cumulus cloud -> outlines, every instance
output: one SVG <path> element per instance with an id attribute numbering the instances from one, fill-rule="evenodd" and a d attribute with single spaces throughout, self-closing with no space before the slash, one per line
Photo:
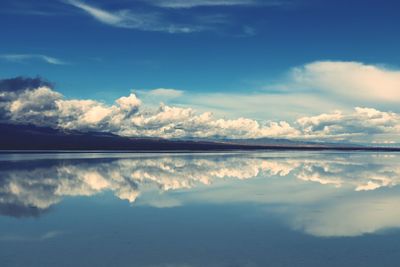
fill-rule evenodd
<path id="1" fill-rule="evenodd" d="M 323 92 L 327 94 L 340 96 L 344 98 L 391 102 L 400 103 L 400 71 L 375 65 L 370 65 L 358 62 L 332 61 L 317 61 L 293 69 L 290 75 L 290 79 L 286 86 L 290 88 L 300 88 Z"/>
<path id="2" fill-rule="evenodd" d="M 47 87 L 39 87 L 34 90 L 27 90 L 19 94 L 8 106 L 10 118 L 13 121 L 25 123 L 29 123 L 41 125 L 46 125 L 57 117 L 56 110 L 56 101 L 61 100 L 61 94 L 54 91 Z M 54 126 L 54 124 L 50 124 L 50 126 Z"/>
<path id="3" fill-rule="evenodd" d="M 28 87 L 24 90 L 13 92 L 0 89 L 0 111 L 3 118 L 8 118 L 8 122 L 27 123 L 50 126 L 65 129 L 105 131 L 127 136 L 142 136 L 171 138 L 190 137 L 208 138 L 208 137 L 247 138 L 265 136 L 292 135 L 298 131 L 285 122 L 271 122 L 263 124 L 251 119 L 241 118 L 229 120 L 215 118 L 210 112 L 198 113 L 193 109 L 162 105 L 156 110 L 149 111 L 141 109 L 142 103 L 133 92 L 130 96 L 118 98 L 113 105 L 107 105 L 99 101 L 91 100 L 64 99 L 62 95 L 46 85 L 38 84 L 37 88 Z M 156 92 L 165 94 L 165 90 Z"/>
<path id="4" fill-rule="evenodd" d="M 35 54 L 2 54 L 1 56 L 0 54 L 0 59 L 6 60 L 12 62 L 19 62 L 17 63 L 25 62 L 31 60 L 39 60 L 49 64 L 56 65 L 63 65 L 67 64 L 67 63 L 57 58 L 45 55 Z"/>
<path id="5" fill-rule="evenodd" d="M 135 13 L 127 9 L 115 11 L 109 11 L 86 3 L 78 0 L 65 0 L 65 3 L 69 4 L 85 12 L 101 23 L 116 27 L 134 29 L 146 31 L 157 31 L 171 33 L 188 33 L 201 30 L 201 27 L 192 25 L 181 25 L 169 22 L 164 19 L 161 14 L 155 13 Z"/>
<path id="6" fill-rule="evenodd" d="M 382 134 L 396 134 L 400 133 L 400 115 L 393 112 L 384 112 L 371 108 L 366 108 L 356 107 L 352 113 L 345 114 L 339 111 L 336 112 L 309 117 L 304 117 L 297 120 L 296 123 L 304 136 L 320 138 L 332 138 L 345 139 L 354 136 L 370 136 Z"/>
<path id="7" fill-rule="evenodd" d="M 127 136 L 137 137 L 190 138 L 254 138 L 271 137 L 328 140 L 348 140 L 355 137 L 360 138 L 367 137 L 371 139 L 375 136 L 397 136 L 400 132 L 400 114 L 392 112 L 385 112 L 370 108 L 357 107 L 351 112 L 343 112 L 339 111 L 308 117 L 302 117 L 291 123 L 286 121 L 259 121 L 242 117 L 235 119 L 223 119 L 215 117 L 211 112 L 198 112 L 191 108 L 178 107 L 161 104 L 158 109 L 152 109 L 144 108 L 141 100 L 133 92 L 129 96 L 118 98 L 111 106 L 97 100 L 66 99 L 59 93 L 52 89 L 51 84 L 35 79 L 16 78 L 15 80 L 4 80 L 0 82 L 0 114 L 3 121 L 14 123 L 26 123 L 65 129 L 101 131 Z M 156 95 L 177 96 L 182 92 L 170 89 L 157 89 L 149 92 Z"/>

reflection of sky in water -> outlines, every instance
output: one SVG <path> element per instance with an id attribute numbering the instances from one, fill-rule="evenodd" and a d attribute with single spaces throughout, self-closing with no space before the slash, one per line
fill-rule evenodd
<path id="1" fill-rule="evenodd" d="M 201 154 L 99 154 L 37 154 L 19 155 L 0 154 L 0 252 L 1 266 L 237 266 L 398 266 L 400 236 L 396 230 L 400 225 L 400 196 L 399 191 L 400 175 L 399 154 L 349 153 L 255 153 Z"/>

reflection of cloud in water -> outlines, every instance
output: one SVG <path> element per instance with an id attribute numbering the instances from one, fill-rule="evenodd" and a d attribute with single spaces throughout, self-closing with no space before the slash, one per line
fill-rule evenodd
<path id="1" fill-rule="evenodd" d="M 326 160 L 313 160 L 315 161 L 306 160 L 302 163 L 302 167 L 296 175 L 300 180 L 316 182 L 323 184 L 330 184 L 337 187 L 348 186 L 353 186 L 356 191 L 364 191 L 373 190 L 381 187 L 396 186 L 400 181 L 400 168 L 395 161 L 393 162 L 364 162 L 359 159 L 354 161 L 346 159 L 330 161 Z M 368 157 L 363 158 L 363 160 L 368 159 Z"/>
<path id="2" fill-rule="evenodd" d="M 90 196 L 108 190 L 112 191 L 118 198 L 134 202 L 141 192 L 150 187 L 164 191 L 182 189 L 188 189 L 200 184 L 209 185 L 216 179 L 228 178 L 247 179 L 257 176 L 269 166 L 263 166 L 263 159 L 246 159 L 239 157 L 217 157 L 213 156 L 209 158 L 204 156 L 199 158 L 175 157 L 163 157 L 128 159 L 94 160 L 76 161 L 57 161 L 50 165 L 26 168 L 22 168 L 24 163 L 15 164 L 15 168 L 9 168 L 1 171 L 0 190 L 0 200 L 3 213 L 16 216 L 20 210 L 22 215 L 35 215 L 38 210 L 44 210 L 59 202 L 63 196 Z"/>
<path id="3" fill-rule="evenodd" d="M 400 197 L 397 191 L 390 194 L 384 194 L 380 192 L 377 194 L 371 194 L 352 196 L 348 196 L 333 202 L 329 202 L 318 207 L 314 206 L 310 206 L 304 207 L 290 214 L 292 226 L 305 232 L 312 235 L 329 237 L 338 236 L 356 236 L 368 233 L 373 233 L 381 230 L 400 227 Z"/>
<path id="4" fill-rule="evenodd" d="M 398 197 L 374 190 L 385 187 L 393 187 L 400 182 L 400 169 L 397 165 L 398 156 L 376 157 L 369 154 L 353 154 L 349 155 L 335 154 L 262 154 L 170 155 L 146 156 L 133 158 L 54 160 L 0 162 L 0 210 L 2 214 L 18 217 L 23 216 L 38 216 L 67 196 L 90 196 L 106 191 L 112 191 L 116 197 L 134 203 L 141 194 L 140 204 L 158 207 L 171 207 L 195 201 L 212 202 L 255 202 L 267 204 L 280 204 L 280 209 L 275 211 L 286 216 L 293 226 L 310 234 L 321 236 L 348 236 L 374 232 L 381 229 L 400 226 L 400 209 L 396 208 L 399 201 Z M 263 178 L 274 177 L 280 178 L 258 184 L 246 182 L 239 183 L 234 186 L 225 186 L 237 180 L 251 179 L 255 177 Z M 155 198 L 146 196 L 148 192 L 163 191 L 185 190 L 185 195 L 160 194 Z M 213 184 L 216 191 L 203 189 L 202 185 L 209 186 Z"/>

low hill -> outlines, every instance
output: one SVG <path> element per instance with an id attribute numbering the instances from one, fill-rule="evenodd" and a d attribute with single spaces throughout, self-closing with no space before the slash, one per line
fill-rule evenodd
<path id="1" fill-rule="evenodd" d="M 368 147 L 349 145 L 328 144 L 285 140 L 286 139 L 251 139 L 210 141 L 206 140 L 171 140 L 159 138 L 136 138 L 124 137 L 108 133 L 94 132 L 65 131 L 60 129 L 56 129 L 31 125 L 10 124 L 0 123 L 0 150 L 90 150 L 143 151 L 203 151 L 226 150 L 263 150 L 267 149 L 278 150 L 338 150 L 347 151 L 351 150 L 382 151 L 400 151 L 400 148 L 386 147 Z"/>

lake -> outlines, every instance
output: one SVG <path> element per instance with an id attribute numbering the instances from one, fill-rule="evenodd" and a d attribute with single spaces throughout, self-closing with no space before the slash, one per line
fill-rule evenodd
<path id="1" fill-rule="evenodd" d="M 0 153 L 0 266 L 128 266 L 151 267 L 194 267 L 319 266 L 400 266 L 400 154 L 363 152 L 344 153 L 334 152 L 264 152 L 199 153 L 25 153 Z"/>

